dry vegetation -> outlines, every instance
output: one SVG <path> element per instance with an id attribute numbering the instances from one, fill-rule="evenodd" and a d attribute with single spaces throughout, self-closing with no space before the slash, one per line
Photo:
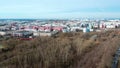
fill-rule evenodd
<path id="1" fill-rule="evenodd" d="M 35 39 L 31 41 L 23 41 L 15 39 L 12 39 L 5 41 L 0 42 L 7 48 L 5 48 L 0 50 L 0 68 L 111 68 L 112 61 L 114 54 L 119 46 L 120 44 L 119 39 L 120 41 L 120 35 L 119 31 L 106 31 L 108 32 L 94 33 L 85 33 L 87 34 L 79 33 L 70 33 L 60 34 L 56 37 L 40 37 Z M 97 35 L 97 38 L 90 38 L 95 35 Z"/>

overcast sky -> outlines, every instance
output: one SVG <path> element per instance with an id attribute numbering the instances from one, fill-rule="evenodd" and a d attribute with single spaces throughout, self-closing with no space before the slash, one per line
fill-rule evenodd
<path id="1" fill-rule="evenodd" d="M 109 18 L 113 17 L 120 18 L 120 0 L 0 0 L 0 18 L 74 18 L 89 17 L 93 17 L 97 18 L 102 17 L 111 17 Z"/>

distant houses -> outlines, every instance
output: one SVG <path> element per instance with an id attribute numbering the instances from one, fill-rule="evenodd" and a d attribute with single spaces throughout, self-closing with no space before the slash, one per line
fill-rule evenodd
<path id="1" fill-rule="evenodd" d="M 3 35 L 8 35 L 8 34 L 14 37 L 27 37 L 31 36 L 29 37 L 34 36 L 51 36 L 57 34 L 59 32 L 64 32 L 62 33 L 71 32 L 76 32 L 81 31 L 85 33 L 88 32 L 99 31 L 106 29 L 112 29 L 119 28 L 120 26 L 120 22 L 119 20 L 115 21 L 117 20 L 114 20 L 110 21 L 112 20 L 105 21 L 101 20 L 97 21 L 85 20 L 86 21 L 74 20 L 76 21 L 72 20 L 67 20 L 65 21 L 45 21 L 47 22 L 43 21 L 45 22 L 37 21 L 29 21 L 31 22 L 25 21 L 15 21 L 14 23 L 14 21 L 11 23 L 3 25 L 0 25 L 0 35 L 5 36 Z"/>
<path id="2" fill-rule="evenodd" d="M 0 31 L 0 35 L 3 36 L 4 36 L 8 33 L 4 31 Z"/>
<path id="3" fill-rule="evenodd" d="M 33 33 L 29 31 L 16 31 L 12 33 L 12 36 L 17 37 L 28 37 L 33 36 Z"/>
<path id="4" fill-rule="evenodd" d="M 40 32 L 34 32 L 33 35 L 36 36 L 52 36 L 58 33 L 58 31 L 46 32 L 42 32 L 38 31 Z"/>

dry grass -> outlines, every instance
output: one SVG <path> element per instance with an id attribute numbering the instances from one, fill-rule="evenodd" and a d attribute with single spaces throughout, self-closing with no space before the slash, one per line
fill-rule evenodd
<path id="1" fill-rule="evenodd" d="M 8 47 L 8 49 L 4 50 L 2 50 L 0 57 L 0 67 L 3 68 L 110 68 L 111 66 L 113 56 L 116 50 L 119 46 L 120 45 L 119 41 L 120 39 L 118 36 L 120 35 L 118 31 L 107 31 L 109 32 L 97 33 L 89 33 L 85 34 L 81 33 L 68 33 L 57 35 L 59 36 L 54 38 L 52 37 L 43 37 L 37 38 L 31 41 L 26 41 L 26 42 L 18 40 L 13 40 L 13 39 L 6 41 L 1 42 Z M 96 35 L 98 36 L 96 40 L 92 40 L 90 39 L 92 35 Z"/>

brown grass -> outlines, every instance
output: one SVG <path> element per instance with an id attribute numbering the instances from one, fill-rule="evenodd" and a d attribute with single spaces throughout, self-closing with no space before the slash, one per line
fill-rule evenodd
<path id="1" fill-rule="evenodd" d="M 4 45 L 8 47 L 9 48 L 5 50 L 3 49 L 0 56 L 0 67 L 3 68 L 111 68 L 112 59 L 114 54 L 116 50 L 119 46 L 120 45 L 119 41 L 120 39 L 118 36 L 120 35 L 118 31 L 106 31 L 108 32 L 97 33 L 93 33 L 95 32 L 85 34 L 81 33 L 70 33 L 60 34 L 56 37 L 40 37 L 35 39 L 31 41 L 22 41 L 13 39 L 1 42 L 4 44 L 2 45 Z M 90 39 L 92 35 L 96 35 L 98 36 L 96 40 L 92 40 Z"/>

